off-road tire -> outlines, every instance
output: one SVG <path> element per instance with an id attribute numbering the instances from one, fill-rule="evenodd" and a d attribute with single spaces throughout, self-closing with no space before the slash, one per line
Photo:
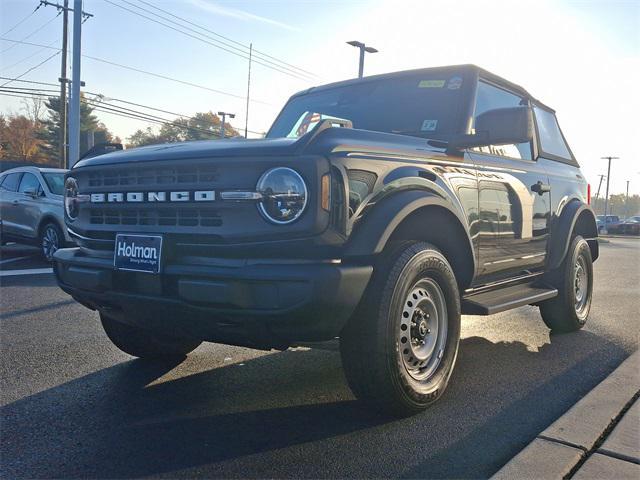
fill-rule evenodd
<path id="1" fill-rule="evenodd" d="M 137 357 L 147 359 L 156 359 L 179 358 L 185 356 L 199 346 L 201 341 L 193 339 L 179 338 L 159 334 L 130 325 L 115 320 L 101 313 L 100 318 L 105 332 L 114 345 L 127 354 Z"/>
<path id="2" fill-rule="evenodd" d="M 39 242 L 40 252 L 44 259 L 50 262 L 53 260 L 53 255 L 57 249 L 64 247 L 64 234 L 58 225 L 52 222 L 48 222 L 40 229 Z"/>
<path id="3" fill-rule="evenodd" d="M 547 281 L 558 290 L 558 296 L 543 302 L 539 305 L 542 318 L 546 325 L 555 333 L 562 333 L 575 331 L 581 329 L 585 324 L 591 307 L 593 284 L 593 270 L 591 253 L 588 243 L 580 236 L 575 236 L 572 240 L 566 256 L 559 268 L 547 274 Z M 586 295 L 583 302 L 578 302 L 578 286 L 576 273 L 580 267 L 585 275 L 581 282 L 586 280 L 587 284 L 582 291 L 582 295 Z"/>
<path id="4" fill-rule="evenodd" d="M 376 410 L 395 416 L 407 416 L 420 412 L 435 402 L 444 392 L 454 367 L 458 350 L 460 330 L 460 300 L 458 287 L 454 273 L 448 261 L 436 247 L 424 242 L 404 242 L 389 249 L 375 268 L 373 278 L 357 311 L 341 333 L 340 349 L 344 371 L 350 388 L 358 399 Z M 440 304 L 446 311 L 444 318 L 445 338 L 438 350 L 440 354 L 439 362 L 429 377 L 417 381 L 411 373 L 406 363 L 408 343 L 402 344 L 402 331 L 406 305 L 417 285 L 425 281 L 436 284 L 442 295 Z M 411 327 L 410 342 L 409 346 L 413 345 L 413 327 Z"/>

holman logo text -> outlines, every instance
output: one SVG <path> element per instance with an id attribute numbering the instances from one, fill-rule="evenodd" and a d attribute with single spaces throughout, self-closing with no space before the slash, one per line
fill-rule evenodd
<path id="1" fill-rule="evenodd" d="M 117 246 L 117 256 L 122 257 L 122 256 L 127 257 L 131 259 L 142 259 L 157 260 L 158 257 L 157 252 L 158 254 L 156 247 L 137 246 L 133 241 L 130 245 L 125 242 L 119 242 Z"/>

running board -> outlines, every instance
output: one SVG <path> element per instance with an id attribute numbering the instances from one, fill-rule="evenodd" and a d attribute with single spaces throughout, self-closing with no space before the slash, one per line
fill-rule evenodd
<path id="1" fill-rule="evenodd" d="M 462 298 L 461 308 L 463 314 L 472 315 L 490 315 L 522 306 L 536 303 L 558 296 L 558 289 L 539 286 L 533 286 L 530 284 L 521 284 L 495 290 L 467 295 Z"/>

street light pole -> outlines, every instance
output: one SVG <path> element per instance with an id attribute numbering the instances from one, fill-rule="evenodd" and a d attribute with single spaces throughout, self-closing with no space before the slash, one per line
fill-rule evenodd
<path id="1" fill-rule="evenodd" d="M 601 157 L 601 159 L 607 159 L 608 161 L 607 181 L 606 186 L 605 208 L 604 213 L 604 222 L 603 233 L 608 233 L 607 228 L 608 201 L 609 197 L 610 174 L 611 164 L 611 159 L 618 159 L 618 157 L 607 156 L 609 157 Z"/>
<path id="2" fill-rule="evenodd" d="M 222 117 L 220 129 L 220 136 L 223 140 L 225 137 L 225 132 L 224 128 L 225 122 L 226 117 L 229 116 L 230 119 L 235 118 L 235 114 L 230 113 L 226 112 L 218 112 L 217 114 Z"/>
<path id="3" fill-rule="evenodd" d="M 363 78 L 364 62 L 365 52 L 370 53 L 376 53 L 379 51 L 372 47 L 367 47 L 364 43 L 357 41 L 350 41 L 346 43 L 359 49 L 359 69 L 358 78 Z"/>
<path id="4" fill-rule="evenodd" d="M 250 43 L 249 56 L 248 76 L 247 87 L 246 109 L 245 118 L 245 139 L 249 138 L 248 137 L 248 123 L 249 113 L 250 91 L 251 70 L 252 54 L 252 43 Z"/>

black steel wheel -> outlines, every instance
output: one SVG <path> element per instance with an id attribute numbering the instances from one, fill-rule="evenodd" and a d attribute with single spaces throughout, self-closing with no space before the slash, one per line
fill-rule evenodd
<path id="1" fill-rule="evenodd" d="M 406 416 L 422 411 L 436 401 L 444 392 L 454 367 L 458 349 L 460 330 L 460 301 L 458 288 L 454 273 L 447 260 L 437 248 L 423 241 L 398 245 L 386 254 L 374 272 L 374 276 L 357 312 L 344 329 L 340 338 L 340 349 L 346 378 L 356 397 L 377 410 L 397 416 Z"/>
<path id="2" fill-rule="evenodd" d="M 560 267 L 548 275 L 548 280 L 558 291 L 558 296 L 541 303 L 539 307 L 544 322 L 552 331 L 558 333 L 575 331 L 582 328 L 585 324 L 591 307 L 593 286 L 593 272 L 591 252 L 587 242 L 580 236 L 576 236 L 572 241 L 568 250 L 566 257 Z"/>

